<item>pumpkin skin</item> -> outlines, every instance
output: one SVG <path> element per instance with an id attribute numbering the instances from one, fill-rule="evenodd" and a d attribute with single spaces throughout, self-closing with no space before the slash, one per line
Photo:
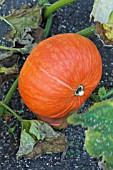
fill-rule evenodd
<path id="1" fill-rule="evenodd" d="M 100 54 L 97 48 L 93 42 L 87 38 L 77 34 L 71 33 L 65 34 L 59 34 L 49 38 L 39 43 L 32 51 L 25 62 L 20 72 L 18 83 L 18 88 L 23 101 L 31 111 L 38 115 L 43 117 L 55 119 L 64 117 L 72 110 L 77 110 L 91 94 L 94 90 L 98 84 L 101 78 L 102 72 L 102 62 Z"/>

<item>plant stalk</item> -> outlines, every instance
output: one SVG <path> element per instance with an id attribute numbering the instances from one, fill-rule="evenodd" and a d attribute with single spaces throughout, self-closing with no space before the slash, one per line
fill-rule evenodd
<path id="1" fill-rule="evenodd" d="M 22 118 L 13 111 L 12 109 L 2 102 L 0 102 L 0 105 L 9 111 L 21 122 L 22 122 Z"/>
<path id="2" fill-rule="evenodd" d="M 17 88 L 18 84 L 18 77 L 14 82 L 7 94 L 4 100 L 3 101 L 3 102 L 6 106 L 10 101 L 13 95 Z M 0 117 L 4 112 L 5 108 L 1 106 L 0 109 Z"/>
<path id="3" fill-rule="evenodd" d="M 44 31 L 44 38 L 46 39 L 48 37 L 52 24 L 52 22 L 53 18 L 51 14 L 47 19 L 46 24 Z"/>
<path id="4" fill-rule="evenodd" d="M 0 46 L 0 49 L 5 50 L 16 52 L 21 52 L 20 49 L 16 48 L 8 47 L 4 46 Z"/>
<path id="5" fill-rule="evenodd" d="M 13 28 L 15 29 L 15 27 L 2 16 L 0 16 L 0 19 L 7 23 L 9 25 Z"/>
<path id="6" fill-rule="evenodd" d="M 77 32 L 77 34 L 79 34 L 86 37 L 87 36 L 92 35 L 90 34 L 94 34 L 95 28 L 95 26 L 91 26 L 89 27 Z"/>
<path id="7" fill-rule="evenodd" d="M 77 0 L 60 0 L 56 2 L 51 5 L 45 9 L 43 17 L 46 19 L 47 18 L 49 18 L 47 17 L 58 9 L 68 4 L 76 1 Z"/>
<path id="8" fill-rule="evenodd" d="M 112 94 L 113 96 L 113 89 L 110 90 L 104 95 L 100 97 L 100 100 L 106 99 L 106 98 L 111 96 Z"/>

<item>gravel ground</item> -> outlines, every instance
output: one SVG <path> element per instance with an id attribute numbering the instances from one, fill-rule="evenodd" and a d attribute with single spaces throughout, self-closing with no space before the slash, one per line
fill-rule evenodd
<path id="1" fill-rule="evenodd" d="M 64 132 L 70 145 L 64 158 L 62 160 L 62 153 L 55 154 L 47 154 L 41 155 L 34 160 L 26 159 L 16 160 L 16 153 L 18 149 L 19 145 L 20 125 L 15 118 L 11 118 L 7 123 L 8 125 L 12 126 L 17 122 L 17 126 L 15 130 L 15 140 L 12 134 L 8 132 L 8 128 L 4 123 L 4 116 L 0 121 L 0 170 L 99 170 L 98 164 L 98 160 L 89 156 L 84 147 L 84 140 L 85 128 L 82 128 L 80 125 L 75 127 L 69 124 Z M 54 15 L 53 25 L 51 29 L 50 36 L 60 33 L 76 32 L 93 24 L 89 22 L 89 15 L 92 9 L 93 4 L 94 0 L 78 0 L 77 2 L 64 7 L 58 10 Z M 93 35 L 89 37 L 97 46 L 101 54 L 103 62 L 103 75 L 101 81 L 96 89 L 96 91 L 99 87 L 104 86 L 109 90 L 113 85 L 113 73 L 112 69 L 113 63 L 113 48 L 104 47 L 100 40 L 99 40 L 97 36 Z M 6 15 L 10 13 L 12 8 L 19 8 L 23 4 L 27 3 L 36 4 L 36 0 L 16 0 L 18 1 L 12 0 L 13 1 L 7 0 L 0 8 L 0 15 Z M 23 105 L 17 90 L 15 94 L 9 105 L 17 111 L 22 109 L 22 113 L 24 113 L 24 117 L 33 119 L 34 115 Z M 12 77 L 12 79 L 3 81 L 0 87 L 0 100 L 4 98 L 4 96 L 7 92 L 11 85 L 14 80 Z M 2 21 L 0 21 L 0 44 L 5 45 L 11 45 L 7 43 L 3 37 L 4 34 L 9 27 Z M 92 103 L 92 102 L 89 98 L 86 102 L 82 111 L 86 110 Z M 57 0 L 52 0 L 51 3 L 55 2 Z M 25 59 L 23 56 L 23 60 Z"/>

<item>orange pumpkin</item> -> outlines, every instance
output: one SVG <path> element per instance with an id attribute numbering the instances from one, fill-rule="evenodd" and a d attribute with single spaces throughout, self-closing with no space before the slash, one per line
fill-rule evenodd
<path id="1" fill-rule="evenodd" d="M 54 120 L 62 119 L 72 110 L 77 110 L 91 94 L 99 83 L 102 73 L 102 62 L 100 54 L 97 48 L 93 42 L 87 38 L 77 34 L 71 33 L 66 34 L 62 34 L 56 35 L 45 40 L 41 42 L 33 49 L 31 53 L 28 57 L 21 70 L 19 78 L 19 91 L 22 98 L 24 102 L 28 107 L 31 111 L 38 115 L 41 119 L 50 123 L 50 124 L 58 126 L 59 123 L 54 124 Z"/>

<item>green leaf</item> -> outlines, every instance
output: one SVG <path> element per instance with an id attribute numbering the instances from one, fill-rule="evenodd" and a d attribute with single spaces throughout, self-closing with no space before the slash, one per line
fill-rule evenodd
<path id="1" fill-rule="evenodd" d="M 8 130 L 9 132 L 13 134 L 14 130 L 15 130 L 16 126 L 11 127 L 13 128 L 10 127 Z"/>
<path id="2" fill-rule="evenodd" d="M 74 115 L 68 118 L 68 122 L 75 125 L 79 124 L 83 124 L 81 125 L 84 126 L 88 127 L 88 129 L 86 132 L 85 142 L 85 146 L 87 151 L 91 156 L 98 157 L 102 156 L 102 161 L 106 160 L 106 169 L 108 170 L 113 169 L 113 99 L 108 99 L 110 100 L 107 100 L 100 102 L 97 103 L 92 106 L 89 111 L 88 111 L 83 114 Z"/>
<path id="3" fill-rule="evenodd" d="M 23 156 L 30 153 L 30 151 L 31 153 L 36 142 L 32 137 L 31 135 L 27 133 L 25 129 L 21 132 L 21 136 L 19 149 L 16 156 L 17 156 L 17 160 L 18 159 Z"/>
<path id="4" fill-rule="evenodd" d="M 98 92 L 98 94 L 100 98 L 104 95 L 106 94 L 106 90 L 105 87 L 101 87 Z"/>

